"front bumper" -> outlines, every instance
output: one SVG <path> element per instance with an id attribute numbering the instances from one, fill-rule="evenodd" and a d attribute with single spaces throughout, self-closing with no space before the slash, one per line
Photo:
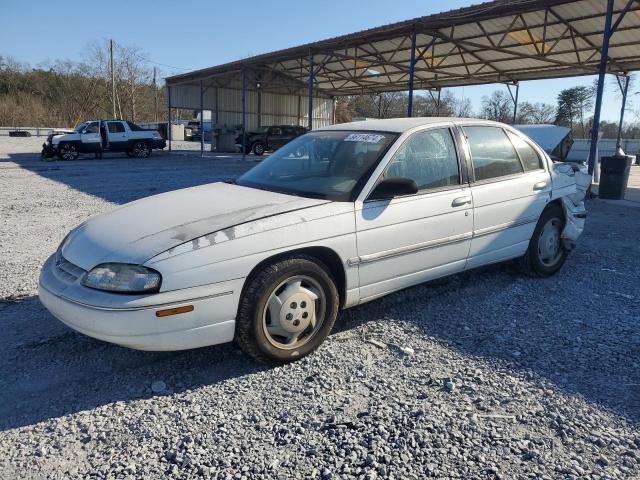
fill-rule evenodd
<path id="1" fill-rule="evenodd" d="M 56 265 L 56 259 L 54 254 L 45 263 L 42 269 L 39 282 L 39 296 L 42 303 L 55 317 L 76 331 L 101 340 L 140 350 L 165 351 L 189 349 L 233 341 L 239 293 L 242 287 L 242 280 L 236 280 L 180 290 L 149 295 L 126 295 L 103 292 L 87 288 L 80 284 L 80 278 L 73 279 Z M 156 317 L 156 311 L 192 304 L 194 311 L 163 317 Z"/>
<path id="2" fill-rule="evenodd" d="M 42 147 L 41 158 L 50 158 L 56 155 L 57 153 L 57 149 L 53 144 L 49 142 L 45 142 Z"/>
<path id="3" fill-rule="evenodd" d="M 163 149 L 165 148 L 167 143 L 166 140 L 167 139 L 154 139 L 151 141 L 151 145 L 153 149 Z"/>

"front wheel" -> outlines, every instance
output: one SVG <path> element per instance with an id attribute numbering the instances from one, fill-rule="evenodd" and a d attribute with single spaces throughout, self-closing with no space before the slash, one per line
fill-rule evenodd
<path id="1" fill-rule="evenodd" d="M 75 144 L 71 143 L 64 143 L 59 146 L 59 150 L 58 157 L 63 160 L 76 160 L 79 156 L 79 152 L 78 148 Z"/>
<path id="2" fill-rule="evenodd" d="M 562 208 L 554 204 L 545 209 L 539 219 L 529 244 L 527 252 L 520 260 L 521 267 L 526 273 L 534 276 L 547 277 L 552 275 L 558 272 L 565 262 L 569 252 L 563 247 L 561 236 L 565 223 Z"/>
<path id="3" fill-rule="evenodd" d="M 336 320 L 339 302 L 338 293 L 334 281 L 326 267 L 315 258 L 305 255 L 296 255 L 275 262 L 249 278 L 240 301 L 236 326 L 235 340 L 245 353 L 260 361 L 267 363 L 284 363 L 301 358 L 316 350 L 329 334 Z"/>

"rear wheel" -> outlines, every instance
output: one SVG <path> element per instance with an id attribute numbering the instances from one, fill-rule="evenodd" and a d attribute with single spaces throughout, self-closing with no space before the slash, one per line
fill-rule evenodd
<path id="1" fill-rule="evenodd" d="M 529 244 L 527 252 L 520 260 L 521 266 L 525 272 L 531 275 L 545 277 L 555 274 L 563 265 L 568 255 L 568 251 L 563 247 L 561 236 L 565 224 L 564 217 L 561 207 L 554 204 L 546 208 L 541 215 Z"/>
<path id="2" fill-rule="evenodd" d="M 59 146 L 59 150 L 58 157 L 63 160 L 76 160 L 79 156 L 79 151 L 77 145 L 70 143 L 64 143 Z"/>
<path id="3" fill-rule="evenodd" d="M 314 258 L 306 255 L 296 255 L 273 263 L 250 278 L 241 298 L 236 326 L 235 341 L 246 353 L 260 361 L 270 363 L 284 363 L 301 358 L 317 349 L 332 329 L 337 315 L 339 302 L 336 286 L 326 267 Z"/>
<path id="4" fill-rule="evenodd" d="M 131 151 L 133 156 L 139 158 L 147 158 L 151 155 L 151 150 L 148 144 L 142 141 L 137 141 L 139 142 L 134 143 L 133 147 Z"/>

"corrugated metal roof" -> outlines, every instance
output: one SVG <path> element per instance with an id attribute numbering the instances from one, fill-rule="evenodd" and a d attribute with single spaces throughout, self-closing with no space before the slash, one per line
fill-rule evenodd
<path id="1" fill-rule="evenodd" d="M 451 11 L 413 19 L 257 56 L 168 78 L 168 85 L 190 84 L 202 80 L 211 85 L 239 87 L 240 72 L 244 70 L 251 78 L 248 84 L 250 91 L 258 82 L 265 91 L 301 94 L 305 92 L 309 71 L 309 58 L 313 57 L 316 93 L 327 96 L 400 90 L 407 90 L 410 69 L 411 37 L 416 34 L 417 58 L 415 66 L 415 87 L 420 89 L 584 75 L 596 73 L 599 65 L 607 1 L 600 0 L 499 0 Z M 615 0 L 613 21 L 620 19 L 618 30 L 611 37 L 608 70 L 614 73 L 622 73 L 640 68 L 640 0 Z"/>

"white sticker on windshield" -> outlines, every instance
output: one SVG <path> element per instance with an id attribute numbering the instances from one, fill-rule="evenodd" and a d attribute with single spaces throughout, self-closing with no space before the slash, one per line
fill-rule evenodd
<path id="1" fill-rule="evenodd" d="M 385 138 L 385 135 L 375 134 L 355 133 L 347 136 L 344 140 L 345 141 L 355 142 L 376 143 Z"/>

